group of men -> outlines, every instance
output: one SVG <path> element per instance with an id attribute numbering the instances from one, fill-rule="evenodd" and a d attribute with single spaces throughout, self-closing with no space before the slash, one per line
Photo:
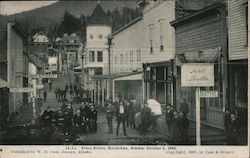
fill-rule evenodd
<path id="1" fill-rule="evenodd" d="M 116 137 L 117 135 L 118 137 L 119 133 L 120 124 L 122 124 L 124 137 L 125 136 L 127 136 L 127 132 L 126 127 L 130 127 L 134 129 L 136 129 L 136 124 L 140 124 L 141 125 L 137 128 L 141 134 L 145 135 L 147 128 L 150 126 L 151 122 L 151 109 L 148 107 L 146 101 L 144 105 L 144 106 L 141 107 L 141 105 L 137 104 L 136 100 L 121 100 L 113 103 L 109 102 L 107 103 L 106 108 L 106 116 L 109 129 L 109 134 L 113 134 L 113 125 L 112 121 L 115 116 L 117 122 L 116 133 Z M 136 123 L 136 117 L 140 112 L 140 123 Z"/>
<path id="2" fill-rule="evenodd" d="M 42 122 L 44 126 L 56 126 L 62 129 L 64 133 L 69 133 L 73 132 L 77 134 L 85 133 L 96 133 L 97 131 L 97 111 L 94 106 L 86 102 L 82 102 L 82 106 L 78 109 L 76 109 L 76 114 L 74 114 L 74 110 L 71 103 L 66 100 L 68 99 L 65 99 L 63 104 L 60 110 L 56 111 L 52 110 L 50 106 L 46 107 L 48 108 L 42 112 L 41 117 Z"/>
<path id="3" fill-rule="evenodd" d="M 189 107 L 185 99 L 183 99 L 181 105 L 180 103 L 180 107 L 179 112 L 175 111 L 174 110 L 172 106 L 168 105 L 167 104 L 166 111 L 166 121 L 168 128 L 170 139 L 170 144 L 188 144 L 188 138 L 189 120 L 187 119 L 187 115 L 189 112 Z"/>
<path id="4" fill-rule="evenodd" d="M 82 99 L 84 94 L 84 92 L 82 88 L 76 85 L 72 86 L 72 85 L 69 86 L 66 84 L 64 89 L 59 88 L 55 88 L 55 98 L 60 102 L 66 99 L 67 97 L 67 93 L 69 92 L 71 102 L 72 100 L 73 102 L 73 99 L 77 98 L 77 97 Z"/>

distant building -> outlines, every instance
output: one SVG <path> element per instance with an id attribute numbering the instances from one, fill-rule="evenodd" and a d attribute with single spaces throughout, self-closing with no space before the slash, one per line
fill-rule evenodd
<path id="1" fill-rule="evenodd" d="M 26 38 L 21 28 L 17 24 L 13 23 L 8 23 L 7 26 L 7 81 L 9 85 L 9 88 L 20 87 L 28 87 L 28 60 L 24 47 L 25 42 Z M 26 93 L 9 93 L 9 114 L 11 114 L 19 111 L 20 108 L 26 104 L 28 104 L 28 94 Z"/>
<path id="2" fill-rule="evenodd" d="M 100 102 L 104 103 L 104 98 L 106 98 L 110 96 L 109 92 L 107 91 L 108 83 L 100 80 L 94 80 L 93 77 L 101 75 L 108 74 L 109 70 L 108 69 L 108 52 L 107 37 L 111 32 L 111 23 L 107 17 L 101 5 L 98 3 L 93 12 L 88 22 L 87 21 L 86 36 L 85 59 L 84 65 L 84 69 L 86 76 L 84 80 L 84 87 L 92 92 L 92 101 L 96 102 L 97 104 L 101 104 Z"/>
<path id="3" fill-rule="evenodd" d="M 42 32 L 38 32 L 40 33 L 36 33 L 32 38 L 32 41 L 36 43 L 48 43 L 49 41 L 48 37 Z"/>

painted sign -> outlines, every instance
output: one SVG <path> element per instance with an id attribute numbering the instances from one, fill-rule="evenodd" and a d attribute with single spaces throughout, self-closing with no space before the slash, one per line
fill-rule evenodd
<path id="1" fill-rule="evenodd" d="M 207 98 L 218 97 L 218 91 L 200 91 L 200 98 Z"/>
<path id="2" fill-rule="evenodd" d="M 181 66 L 181 86 L 184 87 L 210 87 L 214 86 L 214 65 L 209 63 L 188 63 Z"/>
<path id="3" fill-rule="evenodd" d="M 43 89 L 44 87 L 44 85 L 43 84 L 40 84 L 36 85 L 36 88 L 39 89 Z"/>
<path id="4" fill-rule="evenodd" d="M 10 87 L 9 92 L 14 93 L 32 93 L 33 92 L 33 88 L 23 87 L 21 88 L 11 88 Z"/>
<path id="5" fill-rule="evenodd" d="M 38 74 L 36 75 L 32 75 L 31 78 L 57 78 L 57 74 Z"/>

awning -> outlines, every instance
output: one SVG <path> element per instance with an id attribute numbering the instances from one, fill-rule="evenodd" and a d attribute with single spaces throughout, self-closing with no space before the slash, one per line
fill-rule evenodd
<path id="1" fill-rule="evenodd" d="M 74 70 L 77 69 L 82 69 L 82 66 L 78 66 L 73 68 Z"/>
<path id="2" fill-rule="evenodd" d="M 125 78 L 126 76 L 128 81 L 130 77 L 134 75 L 139 74 L 143 75 L 141 74 L 143 74 L 142 71 L 138 71 L 140 72 L 129 72 L 117 73 L 113 73 L 109 75 L 108 74 L 104 75 L 99 75 L 91 76 L 92 78 L 97 80 L 100 79 L 98 80 L 104 79 L 108 79 L 110 78 L 116 80 L 120 80 L 117 78 L 123 78 L 124 81 L 124 76 Z M 143 78 L 135 77 L 134 79 L 139 78 L 137 79 L 141 79 Z M 134 77 L 130 78 L 132 79 Z"/>
<path id="3" fill-rule="evenodd" d="M 8 82 L 0 78 L 0 88 L 8 87 L 9 86 Z"/>
<path id="4" fill-rule="evenodd" d="M 176 57 L 176 63 L 179 67 L 180 66 L 184 63 L 215 63 L 218 59 L 221 53 L 221 47 L 215 47 L 217 48 L 209 49 L 205 49 L 195 52 L 189 52 L 181 54 L 177 54 Z"/>
<path id="5" fill-rule="evenodd" d="M 125 76 L 119 77 L 114 79 L 114 81 L 126 81 L 124 80 L 128 81 L 139 80 L 143 80 L 143 73 L 142 72 L 137 74 L 132 74 Z"/>

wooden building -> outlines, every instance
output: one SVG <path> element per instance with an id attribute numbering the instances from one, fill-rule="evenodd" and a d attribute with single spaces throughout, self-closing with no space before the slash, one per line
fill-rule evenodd
<path id="1" fill-rule="evenodd" d="M 179 111 L 179 106 L 183 97 L 188 101 L 189 107 L 189 116 L 191 119 L 195 119 L 195 88 L 187 88 L 181 87 L 181 65 L 184 63 L 213 63 L 215 68 L 214 72 L 215 79 L 215 83 L 214 87 L 202 88 L 202 90 L 213 90 L 218 91 L 219 95 L 217 98 L 211 98 L 201 99 L 201 122 L 212 126 L 224 129 L 224 111 L 227 105 L 227 65 L 225 64 L 227 60 L 227 50 L 226 17 L 226 9 L 225 5 L 220 3 L 216 3 L 180 19 L 171 22 L 171 25 L 175 28 L 176 34 L 176 69 L 174 75 L 176 78 L 176 101 L 177 103 L 175 108 Z"/>

